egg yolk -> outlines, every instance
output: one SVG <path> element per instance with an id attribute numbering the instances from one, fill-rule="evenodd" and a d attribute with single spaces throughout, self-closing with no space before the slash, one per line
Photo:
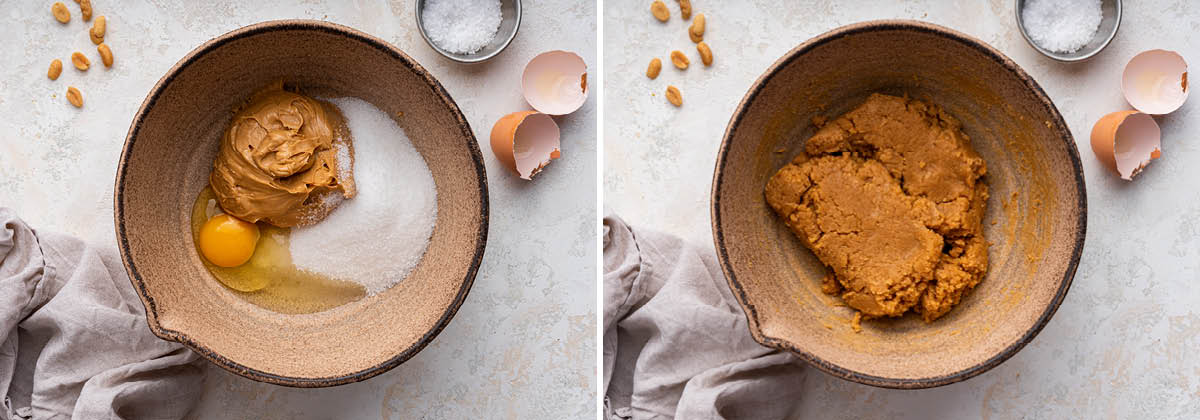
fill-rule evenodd
<path id="1" fill-rule="evenodd" d="M 199 234 L 199 247 L 203 255 L 209 262 L 222 267 L 235 267 L 246 263 L 253 255 L 260 233 L 257 225 L 243 221 L 225 214 L 220 214 L 209 219 L 202 227 Z"/>

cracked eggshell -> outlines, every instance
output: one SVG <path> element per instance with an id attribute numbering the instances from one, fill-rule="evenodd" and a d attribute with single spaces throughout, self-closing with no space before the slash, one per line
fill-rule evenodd
<path id="1" fill-rule="evenodd" d="M 536 111 L 523 111 L 509 114 L 497 121 L 493 127 L 491 134 L 491 144 L 493 152 L 501 164 L 525 180 L 530 180 L 554 159 L 560 158 L 560 134 L 558 126 L 550 116 Z"/>
<path id="2" fill-rule="evenodd" d="M 1126 180 L 1130 180 L 1149 164 L 1151 160 L 1161 157 L 1161 132 L 1153 117 L 1147 114 L 1131 110 L 1111 113 L 1103 117 L 1094 125 L 1091 135 L 1092 149 L 1100 162 Z"/>
<path id="3" fill-rule="evenodd" d="M 533 108 L 542 113 L 552 115 L 563 115 L 571 113 L 579 109 L 587 99 L 587 66 L 583 59 L 576 54 L 565 51 L 549 51 L 534 57 L 526 66 L 522 79 L 523 94 L 526 100 Z"/>
<path id="4" fill-rule="evenodd" d="M 1125 67 L 1122 78 L 1122 87 L 1125 98 L 1134 108 L 1146 114 L 1161 115 L 1175 111 L 1184 103 L 1188 95 L 1187 65 L 1182 56 L 1172 51 L 1157 49 L 1143 52 L 1133 57 Z"/>

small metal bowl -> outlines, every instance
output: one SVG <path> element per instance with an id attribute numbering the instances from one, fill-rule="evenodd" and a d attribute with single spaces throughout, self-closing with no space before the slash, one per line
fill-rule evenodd
<path id="1" fill-rule="evenodd" d="M 1042 54 L 1054 60 L 1065 62 L 1077 62 L 1087 60 L 1102 51 L 1111 41 L 1115 36 L 1120 25 L 1122 10 L 1122 0 L 1101 0 L 1102 20 L 1092 40 L 1077 51 L 1069 53 L 1060 53 L 1043 48 L 1033 41 L 1026 30 L 1022 15 L 1022 11 L 1026 2 L 1025 0 L 1015 0 L 1015 12 L 1017 25 L 1022 35 L 1029 45 Z"/>
<path id="2" fill-rule="evenodd" d="M 501 0 L 501 7 L 502 19 L 497 31 L 496 35 L 490 43 L 475 53 L 467 54 L 461 54 L 448 51 L 441 48 L 432 41 L 426 31 L 422 18 L 422 14 L 427 0 L 416 0 L 416 21 L 422 37 L 430 47 L 446 58 L 457 62 L 470 64 L 483 62 L 497 55 L 505 49 L 515 37 L 520 25 L 522 13 L 520 0 Z"/>

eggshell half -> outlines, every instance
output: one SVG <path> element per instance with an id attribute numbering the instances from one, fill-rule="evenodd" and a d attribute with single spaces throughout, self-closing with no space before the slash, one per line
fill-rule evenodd
<path id="1" fill-rule="evenodd" d="M 1157 49 L 1143 52 L 1133 57 L 1124 69 L 1122 80 L 1122 87 L 1126 100 L 1137 110 L 1147 114 L 1160 115 L 1170 113 L 1182 106 L 1188 96 L 1187 65 L 1182 56 L 1172 51 Z"/>
<path id="2" fill-rule="evenodd" d="M 497 121 L 493 127 L 491 134 L 491 144 L 493 152 L 501 164 L 523 179 L 530 180 L 554 159 L 561 157 L 560 144 L 560 131 L 553 119 L 548 115 L 534 111 L 523 111 L 509 114 Z"/>
<path id="3" fill-rule="evenodd" d="M 1161 130 L 1151 115 L 1130 110 L 1111 113 L 1103 117 L 1094 125 L 1091 135 L 1092 148 L 1099 161 L 1123 179 L 1130 180 L 1149 164 L 1151 160 L 1161 157 Z"/>
<path id="4" fill-rule="evenodd" d="M 522 77 L 523 94 L 526 100 L 533 108 L 542 113 L 552 115 L 563 115 L 571 113 L 579 109 L 587 99 L 587 66 L 581 57 L 576 54 L 565 51 L 549 51 L 536 56 L 527 64 Z"/>

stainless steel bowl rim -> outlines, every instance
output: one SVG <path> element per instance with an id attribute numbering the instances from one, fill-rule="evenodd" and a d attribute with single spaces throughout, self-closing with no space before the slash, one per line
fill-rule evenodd
<path id="1" fill-rule="evenodd" d="M 422 11 L 426 0 L 417 0 L 415 4 L 415 13 L 417 25 L 420 34 L 427 44 L 435 51 L 444 57 L 456 62 L 468 64 L 480 63 L 488 60 L 498 55 L 508 47 L 519 31 L 522 17 L 522 7 L 521 0 L 513 0 L 515 9 L 515 23 L 512 31 L 502 43 L 495 50 L 482 55 L 470 54 L 458 54 L 447 51 L 438 46 L 431 40 L 426 32 L 422 18 Z"/>
<path id="2" fill-rule="evenodd" d="M 1043 48 L 1031 39 L 1026 30 L 1023 20 L 1021 11 L 1024 0 L 1014 0 L 1014 13 L 1018 29 L 1020 33 L 1027 43 L 1034 49 L 1046 57 L 1062 62 L 1079 62 L 1087 60 L 1096 55 L 1107 47 L 1115 37 L 1120 28 L 1122 17 L 1122 0 L 1115 0 L 1115 23 L 1112 29 L 1103 42 L 1096 46 L 1093 50 L 1078 56 L 1068 56 Z"/>

